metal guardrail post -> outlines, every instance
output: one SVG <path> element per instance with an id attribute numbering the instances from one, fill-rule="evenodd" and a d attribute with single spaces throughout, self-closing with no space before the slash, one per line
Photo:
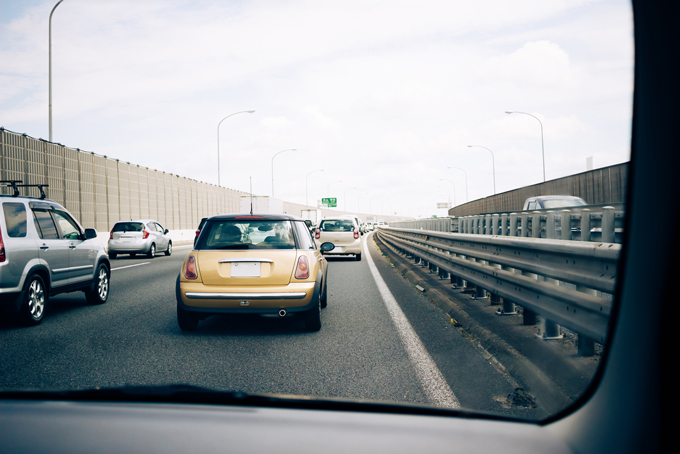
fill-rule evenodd
<path id="1" fill-rule="evenodd" d="M 607 243 L 615 243 L 615 227 L 614 223 L 615 217 L 615 208 L 608 206 L 602 208 L 602 242 Z"/>
<path id="2" fill-rule="evenodd" d="M 590 241 L 591 233 L 591 224 L 590 209 L 584 209 L 580 211 L 581 221 L 580 241 Z"/>
<path id="3" fill-rule="evenodd" d="M 509 216 L 509 227 L 508 236 L 515 237 L 517 236 L 517 222 L 518 218 L 517 213 L 511 213 Z"/>
<path id="4" fill-rule="evenodd" d="M 563 337 L 560 326 L 556 323 L 541 316 L 541 327 L 537 337 L 543 340 L 551 340 L 560 339 Z M 556 239 L 555 218 L 555 211 L 547 211 L 546 236 L 549 239 Z M 560 285 L 558 280 L 546 277 L 544 281 L 556 285 Z"/>
<path id="5" fill-rule="evenodd" d="M 494 234 L 492 228 L 492 218 L 491 214 L 487 214 L 484 219 L 484 227 L 483 233 L 487 235 L 492 235 Z"/>
<path id="6" fill-rule="evenodd" d="M 529 216 L 527 212 L 523 212 L 521 215 L 521 228 L 520 237 L 529 237 Z"/>
<path id="7" fill-rule="evenodd" d="M 561 240 L 571 240 L 571 210 L 561 210 L 561 217 L 560 221 L 561 227 Z"/>
<path id="8" fill-rule="evenodd" d="M 503 213 L 500 217 L 500 235 L 505 236 L 509 235 L 508 234 L 507 226 L 508 222 L 508 215 Z"/>
<path id="9" fill-rule="evenodd" d="M 595 353 L 595 341 L 581 334 L 577 334 L 577 347 L 579 356 L 593 356 Z M 590 232 L 591 228 L 590 209 L 585 209 L 581 211 L 581 236 L 580 241 L 590 241 Z M 593 295 L 597 295 L 597 291 L 583 286 L 577 285 L 576 290 Z M 604 209 L 603 212 L 603 223 L 602 230 L 604 239 Z M 613 208 L 612 210 L 612 228 L 613 226 Z"/>
<path id="10" fill-rule="evenodd" d="M 496 311 L 496 315 L 503 316 L 516 315 L 517 313 L 515 303 L 507 298 L 503 298 L 502 303 L 503 301 L 502 308 Z M 517 274 L 521 274 L 519 271 L 511 267 L 502 266 L 501 269 Z"/>
<path id="11" fill-rule="evenodd" d="M 497 214 L 493 214 L 491 218 L 491 235 L 499 235 L 499 231 L 500 225 L 499 227 L 500 220 L 500 216 Z"/>
<path id="12" fill-rule="evenodd" d="M 541 236 L 541 213 L 537 211 L 534 211 L 531 218 L 531 229 L 532 233 L 531 237 L 536 238 L 540 238 Z"/>

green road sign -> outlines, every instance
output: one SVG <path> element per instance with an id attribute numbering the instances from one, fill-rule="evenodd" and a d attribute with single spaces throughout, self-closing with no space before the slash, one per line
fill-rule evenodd
<path id="1" fill-rule="evenodd" d="M 322 204 L 327 206 L 330 207 L 337 207 L 337 198 L 322 198 Z"/>

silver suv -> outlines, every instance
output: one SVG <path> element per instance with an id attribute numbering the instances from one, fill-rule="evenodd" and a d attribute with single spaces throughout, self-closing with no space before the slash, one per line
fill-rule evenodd
<path id="1" fill-rule="evenodd" d="M 104 248 L 96 238 L 98 233 L 93 229 L 83 229 L 65 208 L 53 201 L 37 198 L 19 196 L 15 187 L 15 196 L 0 195 L 0 308 L 7 312 L 16 314 L 24 325 L 37 325 L 42 321 L 49 296 L 65 292 L 84 291 L 88 301 L 93 304 L 101 304 L 106 302 L 109 294 L 110 264 Z"/>
<path id="2" fill-rule="evenodd" d="M 115 259 L 118 254 L 130 254 L 133 258 L 137 253 L 145 254 L 149 258 L 153 258 L 157 251 L 164 251 L 167 256 L 171 255 L 172 251 L 172 241 L 168 235 L 169 230 L 163 228 L 156 220 L 144 220 L 118 221 L 111 230 L 108 245 L 108 253 L 111 259 Z"/>

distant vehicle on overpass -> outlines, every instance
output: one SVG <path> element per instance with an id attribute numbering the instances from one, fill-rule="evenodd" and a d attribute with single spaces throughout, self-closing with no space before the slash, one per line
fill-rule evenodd
<path id="1" fill-rule="evenodd" d="M 563 195 L 555 195 L 551 196 L 539 196 L 526 199 L 524 203 L 523 211 L 532 210 L 553 209 L 564 208 L 587 205 L 586 201 L 579 197 Z"/>

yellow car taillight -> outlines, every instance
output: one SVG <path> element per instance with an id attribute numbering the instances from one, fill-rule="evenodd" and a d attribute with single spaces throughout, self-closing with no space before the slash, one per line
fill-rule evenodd
<path id="1" fill-rule="evenodd" d="M 196 268 L 195 257 L 193 256 L 189 256 L 186 267 L 185 274 L 186 279 L 197 279 L 197 272 Z"/>
<path id="2" fill-rule="evenodd" d="M 309 266 L 308 261 L 306 256 L 299 256 L 297 267 L 295 273 L 295 279 L 305 279 L 309 278 Z"/>

